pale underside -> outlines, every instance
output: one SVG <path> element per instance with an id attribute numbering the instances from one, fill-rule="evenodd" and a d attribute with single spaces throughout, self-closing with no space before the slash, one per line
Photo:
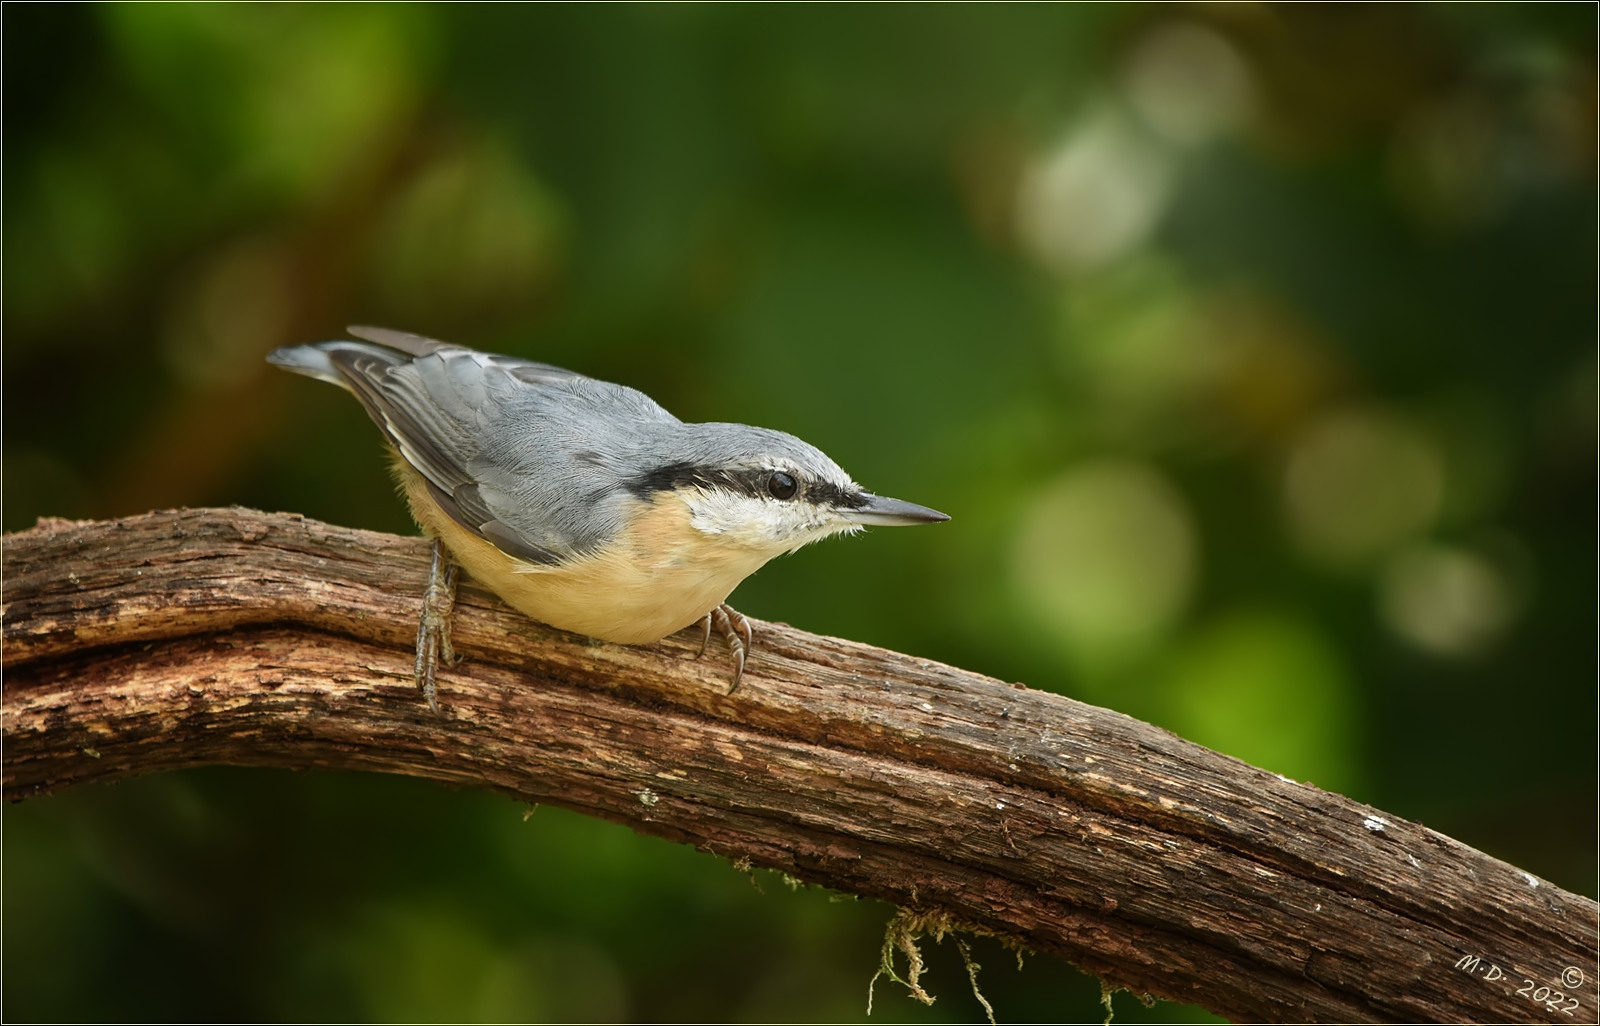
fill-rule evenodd
<path id="1" fill-rule="evenodd" d="M 726 599 L 740 582 L 775 556 L 832 533 L 857 529 L 855 525 L 836 520 L 779 545 L 763 532 L 708 531 L 704 511 L 698 516 L 682 492 L 658 492 L 649 500 L 633 499 L 622 531 L 598 553 L 550 566 L 515 559 L 440 511 L 429 495 L 425 478 L 401 459 L 394 463 L 414 515 L 426 533 L 441 540 L 457 563 L 512 607 L 538 621 L 568 631 L 623 644 L 650 644 L 697 622 Z"/>

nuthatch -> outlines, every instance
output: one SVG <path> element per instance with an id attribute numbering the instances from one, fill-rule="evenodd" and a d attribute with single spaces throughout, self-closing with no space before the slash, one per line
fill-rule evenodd
<path id="1" fill-rule="evenodd" d="M 700 621 L 707 641 L 714 623 L 733 652 L 736 688 L 752 641 L 750 623 L 724 601 L 738 584 L 772 558 L 834 534 L 856 532 L 866 525 L 908 525 L 946 521 L 942 512 L 867 492 L 817 448 L 780 431 L 727 423 L 683 423 L 641 392 L 541 363 L 482 352 L 384 328 L 350 327 L 359 341 L 332 341 L 277 349 L 267 359 L 279 367 L 343 387 L 357 397 L 394 449 L 394 468 L 415 518 L 434 544 L 432 574 L 418 635 L 417 683 L 435 709 L 435 663 L 452 659 L 447 623 L 454 598 L 454 562 L 523 614 L 560 629 L 622 644 L 650 644 Z"/>

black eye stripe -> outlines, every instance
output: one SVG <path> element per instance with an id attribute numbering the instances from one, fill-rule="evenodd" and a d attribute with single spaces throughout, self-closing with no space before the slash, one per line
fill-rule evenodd
<path id="1" fill-rule="evenodd" d="M 735 473 L 720 467 L 709 467 L 686 463 L 675 463 L 663 466 L 637 477 L 627 484 L 628 490 L 644 499 L 656 492 L 676 490 L 685 487 L 722 487 L 756 496 L 765 492 L 765 473 L 758 478 Z"/>
<path id="2" fill-rule="evenodd" d="M 866 505 L 868 500 L 865 494 L 859 491 L 849 491 L 829 482 L 819 481 L 808 485 L 806 489 L 807 497 L 814 503 L 839 509 L 857 509 Z"/>
<path id="3" fill-rule="evenodd" d="M 854 489 L 848 490 L 829 481 L 811 480 L 805 481 L 796 474 L 770 469 L 714 467 L 684 463 L 667 464 L 633 479 L 626 484 L 628 490 L 642 498 L 647 498 L 654 493 L 686 487 L 711 488 L 726 488 L 755 498 L 778 497 L 770 490 L 776 474 L 782 474 L 795 483 L 795 491 L 787 497 L 787 501 L 802 497 L 811 503 L 842 509 L 855 509 L 864 506 L 868 500 L 864 494 Z"/>

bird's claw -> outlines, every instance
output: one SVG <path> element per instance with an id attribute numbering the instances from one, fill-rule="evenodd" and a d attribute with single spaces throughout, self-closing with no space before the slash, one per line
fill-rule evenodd
<path id="1" fill-rule="evenodd" d="M 430 710 L 437 713 L 436 671 L 439 663 L 454 664 L 456 659 L 451 640 L 451 619 L 454 607 L 459 569 L 448 557 L 441 542 L 435 539 L 433 549 L 429 580 L 424 596 L 417 635 L 415 665 L 415 681 L 427 701 Z"/>
<path id="2" fill-rule="evenodd" d="M 731 695 L 740 683 L 747 655 L 753 646 L 753 632 L 748 618 L 726 603 L 721 603 L 706 614 L 702 621 L 703 627 L 702 644 L 696 658 L 701 658 L 708 649 L 713 623 L 723 637 L 734 659 L 735 671 L 733 682 L 727 693 Z"/>

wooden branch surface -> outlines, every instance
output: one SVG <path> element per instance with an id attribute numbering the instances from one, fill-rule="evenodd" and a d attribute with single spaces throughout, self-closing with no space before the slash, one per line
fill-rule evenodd
<path id="1" fill-rule="evenodd" d="M 425 541 L 328 526 L 298 516 L 214 509 L 154 513 L 112 522 L 49 521 L 4 539 L 4 793 L 14 801 L 77 783 L 205 764 L 380 770 L 493 789 L 526 801 L 560 805 L 829 887 L 946 915 L 1067 960 L 1133 992 L 1199 1004 L 1232 1018 L 1262 1021 L 1595 1021 L 1596 904 L 1398 816 L 1251 767 L 1120 714 L 905 655 L 762 622 L 742 686 L 728 696 L 729 664 L 719 651 L 697 661 L 698 629 L 645 648 L 596 643 L 534 624 L 466 582 L 456 612 L 454 643 L 467 660 L 441 673 L 439 717 L 430 715 L 411 680 L 415 623 L 428 565 Z"/>

